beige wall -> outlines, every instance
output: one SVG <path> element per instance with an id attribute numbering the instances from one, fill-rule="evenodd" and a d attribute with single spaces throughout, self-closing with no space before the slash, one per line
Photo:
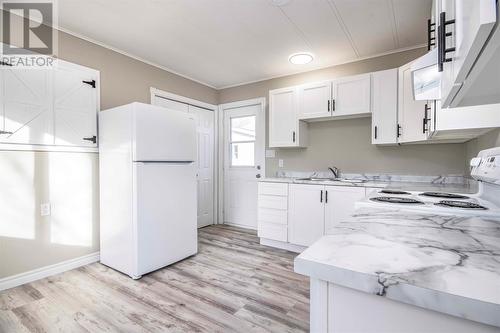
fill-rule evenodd
<path id="1" fill-rule="evenodd" d="M 96 153 L 14 152 L 0 150 L 0 279 L 6 277 L 99 251 L 99 208 L 98 157 Z M 150 103 L 150 86 L 216 105 L 218 94 L 216 90 L 130 58 L 118 53 L 64 33 L 59 33 L 59 58 L 99 70 L 101 75 L 101 110 L 135 101 Z M 52 202 L 52 217 L 40 217 L 40 203 Z"/>
<path id="2" fill-rule="evenodd" d="M 379 147 L 371 144 L 371 118 L 343 120 L 313 123 L 309 123 L 309 147 L 305 149 L 277 149 L 277 158 L 266 158 L 267 176 L 273 175 L 278 170 L 278 159 L 284 159 L 284 170 L 324 170 L 331 165 L 335 165 L 345 172 L 380 172 L 402 174 L 423 174 L 427 175 L 448 174 L 464 174 L 465 148 L 463 144 L 449 144 L 411 145 L 391 147 Z M 219 103 L 223 103 L 259 97 L 268 97 L 269 90 L 315 81 L 393 68 L 397 67 L 414 59 L 425 53 L 426 49 L 418 49 L 409 51 L 303 73 L 225 89 L 219 91 Z"/>

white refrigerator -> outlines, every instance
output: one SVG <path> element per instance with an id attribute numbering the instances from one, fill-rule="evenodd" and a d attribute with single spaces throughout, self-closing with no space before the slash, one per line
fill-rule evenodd
<path id="1" fill-rule="evenodd" d="M 133 103 L 100 112 L 99 120 L 100 210 L 100 257 L 101 263 L 137 279 L 143 275 L 183 259 L 197 253 L 197 195 L 195 158 L 197 154 L 195 120 L 188 114 L 142 103 Z"/>

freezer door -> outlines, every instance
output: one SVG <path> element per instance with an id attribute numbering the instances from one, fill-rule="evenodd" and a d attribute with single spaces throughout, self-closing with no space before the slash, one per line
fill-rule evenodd
<path id="1" fill-rule="evenodd" d="M 196 169 L 194 163 L 188 164 L 160 163 L 134 163 L 134 222 L 136 231 L 137 257 L 137 276 L 139 276 L 181 260 L 197 252 L 197 206 L 196 183 Z"/>
<path id="2" fill-rule="evenodd" d="M 194 119 L 188 114 L 142 103 L 134 103 L 135 108 L 133 114 L 133 161 L 195 161 L 196 157 L 196 127 Z"/>

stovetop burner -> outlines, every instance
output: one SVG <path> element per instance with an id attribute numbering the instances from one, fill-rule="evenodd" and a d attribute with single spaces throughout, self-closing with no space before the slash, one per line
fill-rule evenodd
<path id="1" fill-rule="evenodd" d="M 466 209 L 479 210 L 487 210 L 488 208 L 475 203 L 460 201 L 443 200 L 438 203 L 435 203 L 435 205 L 443 207 L 456 208 Z"/>
<path id="2" fill-rule="evenodd" d="M 409 198 L 395 197 L 372 197 L 374 198 L 370 198 L 370 200 L 378 202 L 394 203 L 407 204 L 424 204 L 423 202 L 413 199 Z"/>
<path id="3" fill-rule="evenodd" d="M 457 194 L 440 192 L 425 192 L 418 195 L 423 196 L 440 198 L 455 199 L 469 199 L 469 197 L 467 196 Z"/>
<path id="4" fill-rule="evenodd" d="M 379 193 L 387 194 L 400 195 L 410 195 L 411 193 L 405 191 L 395 190 L 386 189 L 384 190 L 379 191 Z"/>

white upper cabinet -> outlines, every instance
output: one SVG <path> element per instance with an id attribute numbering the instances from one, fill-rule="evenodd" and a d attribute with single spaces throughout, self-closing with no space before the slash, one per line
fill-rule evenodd
<path id="1" fill-rule="evenodd" d="M 500 41 L 500 27 L 496 27 L 497 31 L 493 31 L 498 18 L 498 5 L 496 0 L 441 0 L 438 24 L 441 28 L 441 41 L 445 41 L 440 46 L 441 50 L 446 50 L 445 55 L 439 60 L 444 61 L 441 86 L 441 91 L 443 107 L 450 107 L 496 103 L 500 102 L 500 88 L 498 84 L 495 93 L 496 99 L 492 99 L 483 88 L 489 89 L 496 82 L 492 81 L 498 78 L 500 63 L 499 55 Z M 468 102 L 464 101 L 468 96 L 468 90 L 478 85 L 479 97 Z M 484 71 L 485 67 L 490 69 Z"/>
<path id="2" fill-rule="evenodd" d="M 316 83 L 303 85 L 298 87 L 299 108 L 298 113 L 298 119 L 309 119 L 329 117 L 333 114 L 331 113 L 332 107 L 332 81 L 325 81 Z"/>
<path id="3" fill-rule="evenodd" d="M 398 79 L 398 126 L 397 130 L 398 142 L 403 143 L 425 141 L 427 138 L 427 134 L 424 129 L 425 123 L 425 119 L 426 101 L 415 101 L 413 97 L 413 92 L 411 72 L 411 62 L 399 68 Z"/>
<path id="4" fill-rule="evenodd" d="M 307 125 L 299 121 L 297 117 L 297 107 L 298 103 L 296 86 L 269 91 L 269 147 L 304 147 L 307 143 Z"/>
<path id="5" fill-rule="evenodd" d="M 352 116 L 372 113 L 371 112 L 371 73 L 336 79 L 333 82 L 333 107 L 332 116 Z"/>
<path id="6" fill-rule="evenodd" d="M 53 71 L 54 85 L 53 103 L 55 131 L 55 145 L 68 146 L 97 147 L 97 86 L 98 72 L 83 67 L 65 62 L 61 62 Z"/>
<path id="7" fill-rule="evenodd" d="M 1 97 L 0 108 L 0 144 L 15 144 L 11 149 L 28 149 L 43 146 L 49 151 L 51 146 L 92 147 L 97 147 L 97 113 L 99 109 L 98 92 L 99 72 L 85 67 L 69 63 L 58 59 L 53 69 L 35 69 L 3 68 L 0 72 Z"/>
<path id="8" fill-rule="evenodd" d="M 397 123 L 398 101 L 398 69 L 391 69 L 388 70 L 376 72 L 372 74 L 373 107 L 372 114 L 372 144 L 397 144 Z"/>

